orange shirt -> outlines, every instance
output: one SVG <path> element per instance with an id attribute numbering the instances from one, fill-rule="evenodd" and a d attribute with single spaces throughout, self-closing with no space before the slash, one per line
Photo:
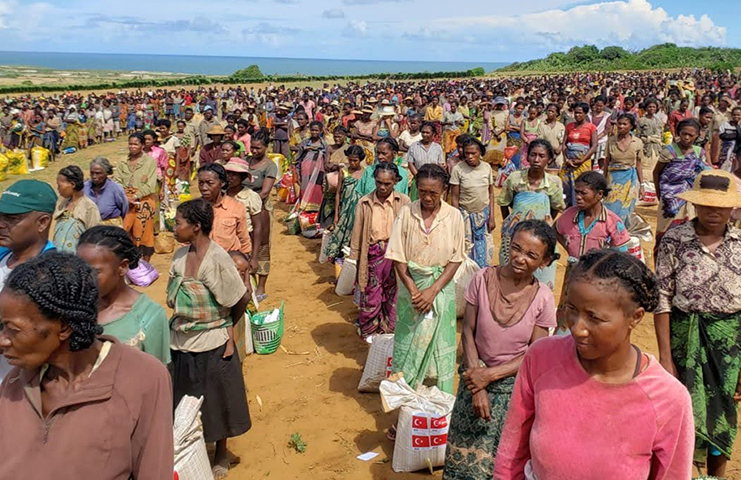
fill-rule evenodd
<path id="1" fill-rule="evenodd" d="M 231 197 L 223 196 L 220 202 L 214 206 L 214 220 L 210 238 L 226 251 L 240 251 L 246 255 L 250 254 L 252 246 L 249 235 L 246 216 L 246 210 L 243 204 L 237 200 Z"/>

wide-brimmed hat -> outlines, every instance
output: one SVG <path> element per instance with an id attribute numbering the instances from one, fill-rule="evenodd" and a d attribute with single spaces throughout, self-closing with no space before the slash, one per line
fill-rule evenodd
<path id="1" fill-rule="evenodd" d="M 377 100 L 375 96 L 371 96 L 368 100 L 368 103 L 377 103 Z"/>
<path id="2" fill-rule="evenodd" d="M 207 133 L 207 135 L 211 136 L 212 135 L 225 135 L 226 133 L 223 127 L 222 126 L 217 124 L 217 125 L 212 126 Z"/>
<path id="3" fill-rule="evenodd" d="M 233 158 L 228 161 L 224 167 L 225 171 L 240 173 L 245 173 L 249 174 L 249 163 L 241 158 Z"/>
<path id="4" fill-rule="evenodd" d="M 381 101 L 381 105 L 384 106 L 390 105 L 391 103 L 388 99 L 384 99 Z"/>
<path id="5" fill-rule="evenodd" d="M 724 208 L 741 208 L 741 195 L 738 191 L 736 178 L 731 173 L 721 170 L 705 170 L 698 175 L 694 182 L 692 190 L 677 195 L 677 197 L 696 205 Z"/>
<path id="6" fill-rule="evenodd" d="M 280 104 L 279 108 L 282 109 L 289 111 L 293 108 L 293 105 L 289 102 L 284 102 Z"/>
<path id="7" fill-rule="evenodd" d="M 393 106 L 383 106 L 379 114 L 381 117 L 388 116 L 394 116 L 397 114 L 396 113 Z"/>
<path id="8" fill-rule="evenodd" d="M 365 113 L 372 114 L 374 113 L 374 109 L 373 108 L 369 106 L 366 106 L 362 108 L 361 113 Z"/>

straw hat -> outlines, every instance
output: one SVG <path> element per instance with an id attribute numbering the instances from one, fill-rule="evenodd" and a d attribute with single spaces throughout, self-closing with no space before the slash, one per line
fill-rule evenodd
<path id="1" fill-rule="evenodd" d="M 372 114 L 374 113 L 374 109 L 372 107 L 368 106 L 362 108 L 361 113 L 365 113 Z"/>
<path id="2" fill-rule="evenodd" d="M 738 191 L 736 178 L 731 173 L 720 170 L 705 170 L 698 175 L 694 182 L 692 190 L 676 195 L 680 198 L 696 205 L 724 208 L 741 208 L 741 195 Z"/>
<path id="3" fill-rule="evenodd" d="M 212 135 L 225 135 L 226 133 L 223 127 L 222 126 L 217 124 L 217 125 L 212 126 L 208 132 L 207 131 L 207 135 L 211 136 Z"/>
<path id="4" fill-rule="evenodd" d="M 288 102 L 285 102 L 280 104 L 279 108 L 282 109 L 289 111 L 293 108 L 293 106 L 292 104 Z"/>
<path id="5" fill-rule="evenodd" d="M 389 100 L 388 99 L 384 99 L 381 101 L 381 105 L 383 106 L 387 106 L 391 104 Z"/>
<path id="6" fill-rule="evenodd" d="M 243 159 L 237 158 L 233 158 L 228 161 L 224 167 L 226 171 L 240 173 L 245 173 L 249 174 L 249 163 Z"/>
<path id="7" fill-rule="evenodd" d="M 375 96 L 371 96 L 368 100 L 368 103 L 377 103 L 377 100 Z"/>

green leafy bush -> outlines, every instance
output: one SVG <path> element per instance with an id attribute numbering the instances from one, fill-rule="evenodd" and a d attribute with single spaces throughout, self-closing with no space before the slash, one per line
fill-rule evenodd
<path id="1" fill-rule="evenodd" d="M 607 46 L 600 51 L 595 45 L 576 46 L 565 53 L 560 52 L 552 53 L 545 58 L 522 62 L 517 62 L 499 69 L 498 72 L 528 71 L 539 72 L 601 71 L 614 70 L 637 70 L 683 68 L 709 68 L 723 71 L 741 67 L 741 49 L 710 47 L 699 48 L 679 47 L 671 42 L 653 46 L 637 52 L 630 52 L 619 46 Z"/>

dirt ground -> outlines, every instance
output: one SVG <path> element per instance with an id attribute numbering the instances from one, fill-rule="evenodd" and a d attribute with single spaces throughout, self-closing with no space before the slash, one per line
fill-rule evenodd
<path id="1" fill-rule="evenodd" d="M 240 437 L 229 441 L 229 447 L 243 461 L 230 472 L 229 480 L 277 479 L 358 480 L 386 480 L 419 479 L 429 477 L 429 472 L 398 474 L 391 470 L 393 444 L 385 438 L 385 431 L 395 420 L 396 414 L 383 414 L 379 394 L 360 394 L 357 389 L 369 346 L 359 338 L 353 325 L 357 312 L 351 297 L 339 297 L 334 294 L 334 273 L 332 265 L 321 265 L 317 261 L 320 242 L 297 236 L 287 236 L 281 220 L 288 212 L 284 205 L 278 204 L 272 252 L 272 272 L 267 285 L 269 297 L 261 306 L 261 310 L 276 307 L 285 302 L 286 331 L 282 345 L 286 348 L 268 356 L 251 355 L 244 361 L 243 368 L 253 423 L 252 430 Z M 31 177 L 50 182 L 54 187 L 57 170 L 69 164 L 79 164 L 86 172 L 90 160 L 100 154 L 115 162 L 126 158 L 126 143 L 122 140 L 90 148 L 71 155 L 62 156 L 45 170 L 31 173 Z M 153 263 L 163 277 L 144 291 L 154 300 L 164 305 L 166 280 L 171 255 L 154 255 Z M 645 351 L 657 354 L 652 315 L 647 316 L 633 334 L 633 342 Z M 741 480 L 741 448 L 738 441 L 727 472 L 728 479 Z M 300 455 L 287 447 L 289 436 L 299 432 L 307 445 L 306 452 Z M 655 208 L 639 208 L 638 212 L 655 224 Z M 368 462 L 357 460 L 355 456 L 370 451 L 378 452 L 379 456 Z M 653 267 L 652 244 L 644 244 L 648 264 Z M 1 191 L 19 177 L 10 177 L 0 183 Z M 565 258 L 558 263 L 559 284 L 562 280 Z M 442 476 L 439 468 L 433 476 Z M 560 295 L 560 283 L 555 296 Z M 493 236 L 498 243 L 498 232 Z"/>

